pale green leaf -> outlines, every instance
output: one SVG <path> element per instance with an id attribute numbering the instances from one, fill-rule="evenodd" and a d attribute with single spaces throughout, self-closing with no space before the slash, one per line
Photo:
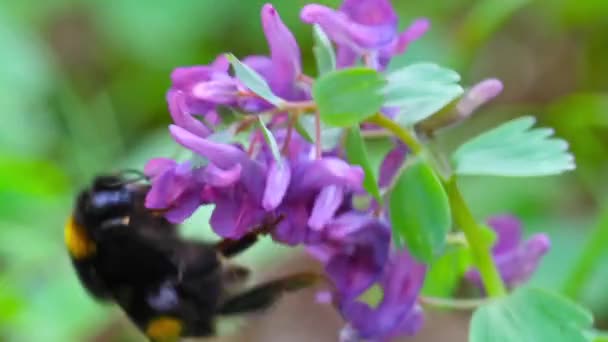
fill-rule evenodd
<path id="1" fill-rule="evenodd" d="M 392 225 L 394 239 L 398 246 L 407 244 L 409 250 L 415 258 L 426 263 L 430 263 L 443 252 L 446 240 L 446 236 L 451 226 L 451 219 L 450 208 L 447 195 L 439 179 L 429 165 L 422 161 L 416 161 L 413 165 L 409 166 L 399 177 L 393 189 L 390 194 L 389 205 L 390 220 Z"/>
<path id="2" fill-rule="evenodd" d="M 265 80 L 254 70 L 239 60 L 233 54 L 228 54 L 226 55 L 232 66 L 236 76 L 243 84 L 253 92 L 262 98 L 274 105 L 279 106 L 283 104 L 284 100 L 274 94 Z"/>
<path id="3" fill-rule="evenodd" d="M 458 148 L 452 157 L 456 173 L 464 175 L 528 176 L 537 176 L 558 174 L 575 168 L 574 158 L 568 151 L 568 144 L 563 140 L 551 137 L 554 130 L 546 128 L 532 128 L 535 121 L 533 117 L 528 116 L 513 120 L 482 134 L 470 140 Z"/>
<path id="4" fill-rule="evenodd" d="M 318 72 L 319 75 L 323 75 L 336 69 L 336 57 L 334 49 L 332 44 L 328 37 L 319 25 L 315 24 L 313 27 L 313 33 L 314 43 L 313 52 L 316 60 Z"/>
<path id="5" fill-rule="evenodd" d="M 380 93 L 381 89 L 385 82 L 380 75 L 374 70 L 366 68 L 351 68 L 333 71 L 322 76 L 316 81 L 313 87 L 313 97 L 318 107 L 321 118 L 326 124 L 334 126 L 346 127 L 358 124 L 378 112 L 383 105 L 384 99 Z"/>
<path id="6" fill-rule="evenodd" d="M 386 99 L 385 106 L 398 108 L 399 112 L 395 118 L 401 125 L 410 126 L 429 117 L 463 94 L 463 89 L 458 83 L 461 77 L 456 72 L 431 63 L 418 63 L 401 68 L 387 75 L 388 84 L 382 89 Z"/>
<path id="7" fill-rule="evenodd" d="M 533 342 L 540 341 L 563 342 L 587 342 L 586 330 L 590 328 L 593 318 L 589 312 L 568 299 L 542 289 L 520 288 L 507 297 L 499 299 L 477 309 L 472 318 L 469 338 L 469 342 Z"/>

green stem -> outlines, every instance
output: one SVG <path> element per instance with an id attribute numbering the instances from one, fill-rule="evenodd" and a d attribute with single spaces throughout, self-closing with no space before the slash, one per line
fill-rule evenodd
<path id="1" fill-rule="evenodd" d="M 449 199 L 452 214 L 454 221 L 462 230 L 471 249 L 475 263 L 480 273 L 485 289 L 490 297 L 496 297 L 506 295 L 506 290 L 491 254 L 491 246 L 487 243 L 482 231 L 467 205 L 457 185 L 455 177 L 453 177 L 448 181 L 443 183 Z M 420 155 L 423 151 L 423 146 L 411 133 L 389 118 L 379 113 L 369 119 L 368 122 L 373 123 L 392 132 L 407 145 L 415 155 Z"/>
<path id="2" fill-rule="evenodd" d="M 444 298 L 440 298 L 424 296 L 419 296 L 418 299 L 421 304 L 441 308 L 446 308 L 460 310 L 473 310 L 482 305 L 486 304 L 488 301 L 488 299 L 462 299 Z"/>
<path id="3" fill-rule="evenodd" d="M 566 279 L 563 289 L 564 293 L 572 298 L 577 299 L 579 298 L 584 287 L 601 261 L 603 256 L 607 253 L 606 246 L 608 246 L 608 206 L 605 206 L 601 213 L 599 218 L 595 226 L 589 236 L 587 241 L 582 250 L 582 253 L 579 257 L 573 268 Z"/>
<path id="4" fill-rule="evenodd" d="M 467 205 L 457 185 L 456 177 L 452 177 L 448 182 L 444 183 L 450 203 L 452 214 L 455 222 L 463 232 L 468 242 L 476 265 L 480 273 L 485 289 L 490 297 L 495 297 L 505 295 L 506 293 L 505 287 L 492 257 L 490 248 L 491 246 L 487 243 L 482 231 Z"/>
<path id="5" fill-rule="evenodd" d="M 393 133 L 401 140 L 411 149 L 413 153 L 417 155 L 421 153 L 423 149 L 423 147 L 411 133 L 405 129 L 388 117 L 379 113 L 368 119 L 368 122 L 373 123 L 390 131 Z"/>

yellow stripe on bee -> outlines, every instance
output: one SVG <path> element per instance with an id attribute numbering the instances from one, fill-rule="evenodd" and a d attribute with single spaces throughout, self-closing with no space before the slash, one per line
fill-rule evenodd
<path id="1" fill-rule="evenodd" d="M 74 218 L 71 216 L 66 224 L 64 232 L 65 243 L 70 254 L 74 259 L 81 259 L 86 258 L 94 254 L 96 250 L 95 244 L 88 236 L 84 228 L 75 223 Z"/>
<path id="2" fill-rule="evenodd" d="M 152 340 L 156 342 L 172 342 L 176 341 L 180 338 L 182 330 L 182 322 L 176 318 L 166 317 L 159 317 L 152 320 L 147 325 L 145 334 Z"/>

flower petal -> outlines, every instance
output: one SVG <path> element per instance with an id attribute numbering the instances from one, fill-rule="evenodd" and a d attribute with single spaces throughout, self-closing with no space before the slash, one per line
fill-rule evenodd
<path id="1" fill-rule="evenodd" d="M 169 222 L 177 224 L 181 223 L 192 215 L 198 208 L 201 204 L 201 200 L 200 197 L 196 191 L 192 191 L 182 195 L 177 202 L 173 205 L 171 209 L 166 212 L 164 216 Z"/>
<path id="2" fill-rule="evenodd" d="M 487 221 L 488 225 L 497 233 L 497 241 L 493 248 L 493 252 L 496 256 L 504 253 L 508 253 L 514 250 L 520 243 L 522 239 L 521 229 L 521 223 L 516 217 L 509 215 L 500 215 L 489 218 Z"/>
<path id="3" fill-rule="evenodd" d="M 308 225 L 313 229 L 319 231 L 323 229 L 327 223 L 331 220 L 342 203 L 344 192 L 342 188 L 334 185 L 330 185 L 323 188 L 317 196 L 310 216 L 308 220 Z"/>
<path id="4" fill-rule="evenodd" d="M 209 163 L 205 169 L 202 177 L 204 182 L 212 186 L 219 187 L 227 187 L 232 185 L 240 179 L 241 173 L 242 168 L 240 164 L 235 164 L 233 167 L 226 170 L 219 168 L 212 163 Z"/>
<path id="5" fill-rule="evenodd" d="M 393 179 L 399 170 L 402 166 L 406 156 L 407 152 L 407 147 L 403 144 L 399 144 L 386 155 L 380 167 L 379 183 L 380 187 L 387 187 L 392 183 Z"/>
<path id="6" fill-rule="evenodd" d="M 167 158 L 153 158 L 147 162 L 144 168 L 144 174 L 148 177 L 153 179 L 168 170 L 173 168 L 178 164 L 174 160 Z"/>
<path id="7" fill-rule="evenodd" d="M 245 152 L 232 145 L 219 143 L 197 136 L 186 130 L 176 125 L 170 125 L 169 128 L 174 140 L 183 146 L 205 157 L 212 163 L 223 169 L 230 169 L 236 164 L 242 162 L 248 158 Z"/>
<path id="8" fill-rule="evenodd" d="M 270 79 L 269 77 L 271 88 L 279 93 L 287 87 L 291 87 L 296 79 L 301 73 L 301 64 L 300 51 L 296 41 L 292 33 L 285 25 L 277 12 L 271 4 L 265 4 L 262 9 L 261 15 L 264 32 L 270 48 L 270 53 L 273 66 L 273 74 Z"/>
<path id="9" fill-rule="evenodd" d="M 323 30 L 336 44 L 348 46 L 358 52 L 362 52 L 368 49 L 378 49 L 390 43 L 395 39 L 396 33 L 396 27 L 393 25 L 385 25 L 371 26 L 363 25 L 351 20 L 345 13 L 339 12 L 325 6 L 315 4 L 311 4 L 306 6 L 302 9 L 300 17 L 306 23 L 320 25 Z"/>
<path id="10" fill-rule="evenodd" d="M 224 196 L 218 196 L 215 201 L 215 207 L 210 219 L 210 225 L 217 234 L 225 238 L 236 239 L 240 238 L 262 222 L 265 213 L 251 200 L 243 190 L 237 188 L 230 194 L 224 194 Z"/>
<path id="11" fill-rule="evenodd" d="M 399 35 L 397 42 L 393 50 L 393 55 L 403 54 L 409 45 L 414 41 L 419 39 L 429 30 L 430 26 L 430 21 L 426 18 L 419 18 L 414 21 L 408 28 Z"/>
<path id="12" fill-rule="evenodd" d="M 301 163 L 294 168 L 293 182 L 289 189 L 288 198 L 305 197 L 315 193 L 324 187 L 330 185 L 335 185 L 351 189 L 361 189 L 364 175 L 362 168 L 358 166 L 353 166 L 341 159 L 333 157 L 324 157 L 326 158 Z"/>
<path id="13" fill-rule="evenodd" d="M 340 8 L 340 11 L 348 15 L 349 18 L 360 24 L 369 26 L 384 25 L 396 26 L 398 22 L 398 17 L 389 0 L 344 0 Z"/>
<path id="14" fill-rule="evenodd" d="M 262 203 L 263 208 L 268 211 L 276 209 L 284 198 L 291 179 L 291 169 L 287 160 L 284 159 L 281 164 L 274 162 L 273 161 L 270 167 L 266 179 L 266 186 L 264 192 Z"/>
<path id="15" fill-rule="evenodd" d="M 492 99 L 497 96 L 502 92 L 503 86 L 502 81 L 495 79 L 486 79 L 473 86 L 463 97 L 457 104 L 457 110 L 460 117 L 467 117 L 478 108 Z"/>
<path id="16" fill-rule="evenodd" d="M 196 119 L 188 112 L 186 104 L 186 96 L 181 90 L 170 90 L 167 95 L 167 100 L 171 116 L 175 124 L 201 137 L 205 137 L 211 134 L 211 130 L 200 121 Z"/>

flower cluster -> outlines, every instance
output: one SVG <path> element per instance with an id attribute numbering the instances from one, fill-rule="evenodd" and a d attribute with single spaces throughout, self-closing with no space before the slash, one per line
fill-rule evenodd
<path id="1" fill-rule="evenodd" d="M 418 299 L 425 277 L 427 266 L 413 258 L 407 250 L 392 247 L 391 229 L 386 208 L 376 200 L 370 200 L 368 206 L 357 206 L 354 199 L 368 196 L 363 187 L 365 173 L 361 166 L 347 163 L 341 144 L 323 149 L 319 141 L 310 142 L 294 128 L 293 118 L 304 114 L 312 102 L 312 78 L 302 73 L 300 50 L 294 37 L 271 4 L 262 7 L 261 20 L 270 51 L 268 56 L 249 56 L 242 59 L 243 63 L 262 77 L 273 93 L 290 105 L 282 107 L 270 103 L 247 86 L 245 81 L 230 72 L 230 64 L 224 54 L 208 65 L 175 68 L 171 76 L 172 85 L 166 95 L 173 124 L 168 128 L 174 140 L 194 154 L 193 159 L 181 162 L 163 158 L 151 159 L 144 169 L 152 184 L 146 200 L 147 208 L 164 210 L 167 219 L 176 223 L 184 221 L 200 207 L 211 204 L 215 205 L 210 222 L 212 229 L 222 237 L 236 239 L 271 222 L 279 222 L 270 233 L 275 241 L 289 245 L 302 245 L 324 265 L 327 277 L 333 283 L 331 301 L 358 336 L 365 339 L 386 340 L 396 336 L 413 334 L 420 328 L 423 318 Z M 422 36 L 429 27 L 427 19 L 417 19 L 403 32 L 398 32 L 398 18 L 389 0 L 345 0 L 338 11 L 315 3 L 305 6 L 301 13 L 302 22 L 319 26 L 336 46 L 337 68 L 350 68 L 361 61 L 369 68 L 382 72 L 393 57 L 405 52 L 409 44 Z M 527 278 L 548 246 L 545 236 L 520 244 L 518 227 L 507 218 L 495 218 L 489 224 L 498 231 L 499 241 L 493 252 L 503 277 L 510 283 L 520 282 Z M 376 171 L 380 188 L 389 188 L 407 158 L 408 148 L 403 143 L 392 140 L 393 145 Z M 460 99 L 455 110 L 455 116 L 465 116 L 500 92 L 502 84 L 495 80 L 488 80 L 474 87 Z M 378 305 L 367 304 L 360 296 L 373 286 L 382 288 L 382 297 Z M 265 137 L 264 127 L 253 126 L 268 116 L 267 126 L 273 135 L 275 146 Z M 220 111 L 227 110 L 237 113 L 239 120 L 235 123 L 225 121 Z M 246 144 L 233 139 L 237 134 L 247 133 Z M 479 284 L 479 274 L 473 270 L 466 276 Z M 362 125 L 363 130 L 378 130 L 374 125 Z M 317 117 L 315 133 L 320 137 L 320 124 Z M 280 157 L 275 156 L 277 145 L 280 149 Z"/>

